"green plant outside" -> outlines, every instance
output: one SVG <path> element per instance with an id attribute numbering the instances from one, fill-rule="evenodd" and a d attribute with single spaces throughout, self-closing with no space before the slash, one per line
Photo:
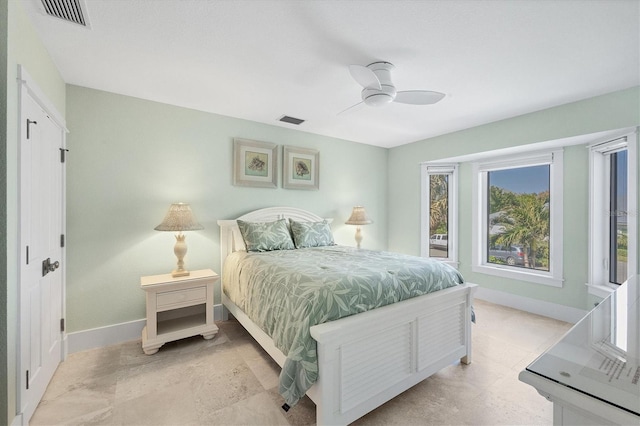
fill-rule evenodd
<path id="1" fill-rule="evenodd" d="M 519 194 L 494 186 L 490 186 L 490 212 L 503 212 L 489 225 L 498 225 L 503 227 L 505 231 L 493 236 L 491 244 L 503 245 L 507 246 L 516 245 L 522 246 L 524 250 L 524 268 L 549 270 L 549 250 L 550 222 L 549 211 L 550 195 L 549 190 L 538 194 Z M 489 263 L 504 263 L 502 262 L 492 262 L 490 257 Z"/>

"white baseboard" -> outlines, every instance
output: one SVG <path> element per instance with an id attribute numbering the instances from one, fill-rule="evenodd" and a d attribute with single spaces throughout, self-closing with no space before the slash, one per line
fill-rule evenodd
<path id="1" fill-rule="evenodd" d="M 65 335 L 67 354 L 113 345 L 129 341 L 141 339 L 141 332 L 146 322 L 145 318 L 133 321 L 71 333 Z M 575 323 L 586 315 L 587 311 L 558 304 L 538 300 L 485 288 L 478 286 L 475 298 L 556 319 L 571 323 Z M 214 321 L 223 321 L 223 304 L 214 305 Z"/>
<path id="2" fill-rule="evenodd" d="M 133 321 L 70 333 L 67 334 L 67 353 L 69 354 L 86 350 L 104 347 L 129 341 L 141 339 L 141 332 L 146 323 L 146 319 L 142 319 Z"/>
<path id="3" fill-rule="evenodd" d="M 18 413 L 10 424 L 12 426 L 22 426 L 23 424 L 23 417 L 22 413 Z"/>
<path id="4" fill-rule="evenodd" d="M 146 319 L 141 319 L 128 322 L 70 333 L 65 336 L 66 342 L 66 353 L 68 354 L 86 350 L 104 347 L 134 340 L 140 340 L 143 327 L 146 325 Z M 214 305 L 214 321 L 218 321 L 222 320 L 223 310 L 223 304 L 218 305 Z"/>
<path id="5" fill-rule="evenodd" d="M 583 318 L 588 312 L 588 311 L 575 308 L 550 302 L 543 301 L 513 294 L 490 289 L 478 286 L 477 291 L 474 298 L 536 314 L 563 321 L 574 324 Z"/>

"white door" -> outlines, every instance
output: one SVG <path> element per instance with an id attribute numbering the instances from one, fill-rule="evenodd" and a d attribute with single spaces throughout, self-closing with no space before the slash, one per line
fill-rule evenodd
<path id="1" fill-rule="evenodd" d="M 62 246 L 63 222 L 63 169 L 64 165 L 61 161 L 61 150 L 64 146 L 65 132 L 40 105 L 32 91 L 24 83 L 21 88 L 20 137 L 20 327 L 19 408 L 23 423 L 27 425 L 63 355 L 61 321 L 63 317 L 63 250 Z"/>

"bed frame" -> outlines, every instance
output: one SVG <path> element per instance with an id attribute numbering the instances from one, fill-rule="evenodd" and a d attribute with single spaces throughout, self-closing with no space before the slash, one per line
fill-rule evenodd
<path id="1" fill-rule="evenodd" d="M 311 327 L 311 336 L 317 341 L 319 377 L 307 394 L 316 405 L 316 420 L 318 425 L 348 424 L 352 422 L 445 367 L 460 360 L 464 364 L 471 363 L 471 306 L 476 284 L 464 284 L 341 319 Z M 272 339 L 257 326 L 222 291 L 222 301 L 225 307 L 225 320 L 230 312 L 282 368 L 286 357 L 273 343 Z M 324 219 L 300 208 L 274 207 L 254 211 L 237 218 L 246 221 L 266 222 L 286 218 L 302 221 L 319 221 Z M 221 268 L 228 254 L 238 250 L 244 250 L 244 243 L 235 220 L 219 220 L 221 244 Z"/>

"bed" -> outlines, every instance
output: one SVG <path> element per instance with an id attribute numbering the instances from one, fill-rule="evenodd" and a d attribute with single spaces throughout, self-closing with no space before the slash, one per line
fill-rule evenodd
<path id="1" fill-rule="evenodd" d="M 466 364 L 471 363 L 471 334 L 472 300 L 476 285 L 463 283 L 338 319 L 310 326 L 308 332 L 315 348 L 313 355 L 317 363 L 317 381 L 305 392 L 316 405 L 317 425 L 350 423 L 443 368 L 459 360 Z M 246 248 L 238 223 L 269 223 L 284 219 L 305 223 L 318 223 L 326 220 L 308 211 L 295 208 L 275 207 L 257 210 L 244 215 L 235 220 L 219 220 L 223 287 L 232 281 L 236 258 L 246 257 Z M 292 361 L 277 347 L 283 344 L 278 336 L 272 338 L 264 330 L 264 320 L 247 315 L 243 297 L 238 298 L 233 289 L 222 291 L 222 301 L 225 308 L 225 319 L 230 312 L 283 369 L 281 376 L 281 392 L 283 379 Z M 330 247 L 322 251 L 328 256 L 347 256 L 352 248 Z M 304 249 L 287 251 L 303 257 L 311 255 Z M 287 255 L 289 253 L 276 253 L 275 257 Z M 321 256 L 318 250 L 312 256 Z"/>

